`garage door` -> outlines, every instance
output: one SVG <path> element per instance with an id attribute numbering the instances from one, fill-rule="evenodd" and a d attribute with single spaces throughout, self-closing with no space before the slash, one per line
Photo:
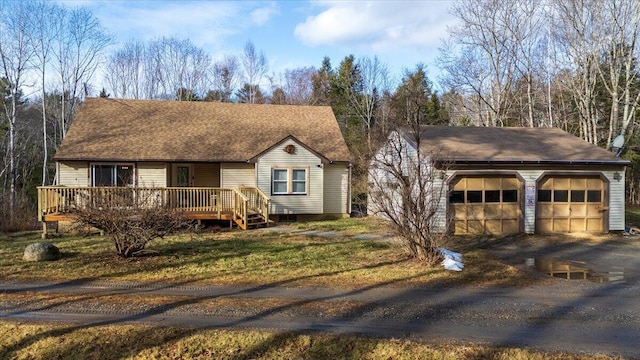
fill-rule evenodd
<path id="1" fill-rule="evenodd" d="M 539 182 L 538 186 L 536 220 L 537 232 L 604 232 L 604 181 L 599 177 L 578 177 L 556 176 L 546 178 Z"/>
<path id="2" fill-rule="evenodd" d="M 465 176 L 457 179 L 450 183 L 449 207 L 453 214 L 453 218 L 456 234 L 477 234 L 484 233 L 495 234 L 516 233 L 520 231 L 521 212 L 520 207 L 520 181 L 514 176 Z"/>

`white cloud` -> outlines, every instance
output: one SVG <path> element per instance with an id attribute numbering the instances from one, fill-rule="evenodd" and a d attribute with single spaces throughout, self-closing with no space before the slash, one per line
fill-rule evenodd
<path id="1" fill-rule="evenodd" d="M 390 1 L 350 2 L 319 2 L 317 7 L 323 10 L 316 15 L 308 16 L 304 22 L 297 25 L 294 32 L 295 36 L 308 46 L 317 46 L 324 45 L 350 47 L 354 46 L 374 51 L 386 51 L 399 48 L 414 47 L 420 49 L 435 48 L 446 35 L 446 27 L 452 23 L 452 17 L 446 12 L 451 2 L 447 1 Z"/>
<path id="2" fill-rule="evenodd" d="M 188 38 L 196 45 L 208 48 L 219 48 L 223 46 L 227 36 L 233 35 L 250 25 L 248 20 L 244 22 L 239 20 L 248 18 L 242 15 L 245 10 L 242 3 L 197 1 L 193 2 L 138 1 L 128 2 L 112 1 L 114 2 L 92 2 L 94 12 L 109 31 L 117 35 L 118 41 L 122 42 L 132 38 L 146 40 L 166 36 L 175 36 L 179 38 Z"/>
<path id="3" fill-rule="evenodd" d="M 274 16 L 275 16 L 281 13 L 277 4 L 271 1 L 268 6 L 262 7 L 254 10 L 250 12 L 250 17 L 253 23 L 258 26 L 262 26 L 267 22 Z"/>

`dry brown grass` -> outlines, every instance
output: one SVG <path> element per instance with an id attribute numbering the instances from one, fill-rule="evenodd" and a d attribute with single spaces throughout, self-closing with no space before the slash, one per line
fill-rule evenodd
<path id="1" fill-rule="evenodd" d="M 400 286 L 425 286 L 437 284 L 483 286 L 522 286 L 532 281 L 526 272 L 496 260 L 487 251 L 470 248 L 463 249 L 466 270 L 460 273 L 446 271 L 440 267 L 430 268 L 411 258 L 399 247 L 386 241 L 357 240 L 349 237 L 328 238 L 268 232 L 247 232 L 235 231 L 215 234 L 183 235 L 152 242 L 148 248 L 159 252 L 157 256 L 127 259 L 117 257 L 108 241 L 99 237 L 64 237 L 52 240 L 60 249 L 63 256 L 58 262 L 26 263 L 21 260 L 23 251 L 27 244 L 37 241 L 36 234 L 11 238 L 0 238 L 0 280 L 44 280 L 48 281 L 91 280 L 150 282 L 208 285 L 275 285 L 298 286 L 339 286 L 348 288 L 377 285 Z"/>
<path id="2" fill-rule="evenodd" d="M 348 335 L 310 334 L 283 332 L 212 330 L 134 325 L 90 326 L 88 327 L 50 324 L 34 324 L 0 321 L 0 358 L 5 359 L 446 359 L 499 359 L 532 360 L 553 359 L 586 360 L 591 359 L 606 360 L 619 358 L 602 355 L 570 354 L 555 352 L 551 353 L 527 349 L 501 348 L 481 345 L 428 344 L 407 340 L 366 338 Z"/>

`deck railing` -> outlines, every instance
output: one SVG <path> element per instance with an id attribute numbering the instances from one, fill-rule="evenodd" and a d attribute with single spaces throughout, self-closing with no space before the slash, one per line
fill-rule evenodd
<path id="1" fill-rule="evenodd" d="M 247 197 L 249 210 L 262 215 L 265 219 L 269 219 L 269 199 L 267 195 L 262 192 L 259 188 L 255 187 L 246 187 L 242 186 L 237 189 L 243 194 Z"/>
<path id="2" fill-rule="evenodd" d="M 222 214 L 232 214 L 234 220 L 240 220 L 246 228 L 249 210 L 255 207 L 264 205 L 263 195 L 257 194 L 258 189 L 248 190 L 245 195 L 240 190 L 224 188 L 194 187 L 169 187 L 165 188 L 149 187 L 82 187 L 47 186 L 38 188 L 38 220 L 42 221 L 44 216 L 48 214 L 65 214 L 88 206 L 101 207 L 122 207 L 145 208 L 157 206 L 163 206 L 183 212 L 192 213 L 198 212 L 215 213 L 219 219 Z M 261 209 L 260 214 L 269 214 Z"/>

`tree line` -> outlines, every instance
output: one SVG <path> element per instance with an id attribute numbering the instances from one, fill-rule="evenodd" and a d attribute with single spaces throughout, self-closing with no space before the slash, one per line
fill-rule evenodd
<path id="1" fill-rule="evenodd" d="M 567 0 L 563 2 L 523 0 L 504 2 L 492 0 L 459 0 L 452 4 L 451 11 L 459 23 L 450 28 L 436 65 L 443 75 L 438 80 L 443 93 L 436 92 L 424 64 L 409 65 L 400 75 L 391 74 L 386 64 L 376 57 L 347 55 L 335 65 L 327 56 L 317 65 L 270 72 L 267 56 L 248 40 L 240 54 L 210 54 L 187 39 L 163 37 L 146 41 L 135 39 L 117 45 L 93 13 L 82 7 L 73 8 L 43 0 L 0 2 L 0 80 L 4 97 L 0 119 L 0 153 L 3 159 L 0 169 L 0 200 L 6 211 L 0 220 L 2 225 L 24 223 L 23 218 L 35 218 L 29 205 L 35 203 L 35 186 L 52 184 L 55 178 L 55 167 L 51 159 L 85 96 L 188 101 L 209 101 L 331 106 L 356 161 L 355 177 L 364 176 L 366 163 L 388 131 L 401 124 L 447 124 L 459 126 L 497 126 L 558 127 L 606 149 L 618 134 L 628 139 L 622 155 L 633 163 L 628 172 L 627 198 L 630 203 L 640 203 L 640 160 L 636 119 L 640 97 L 637 39 L 640 16 L 640 3 L 620 0 Z M 361 197 L 366 191 L 366 181 L 356 181 L 353 193 Z M 19 215 L 21 209 L 28 209 L 23 217 Z"/>

